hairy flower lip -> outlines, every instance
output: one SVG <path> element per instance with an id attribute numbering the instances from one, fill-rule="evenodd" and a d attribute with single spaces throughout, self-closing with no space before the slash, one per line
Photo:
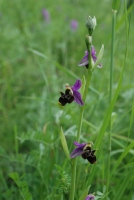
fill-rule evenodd
<path id="1" fill-rule="evenodd" d="M 90 163 L 91 164 L 95 164 L 96 162 L 96 156 L 93 154 L 97 151 L 96 150 L 92 150 L 92 146 L 93 144 L 92 142 L 88 143 L 83 143 L 81 144 L 75 141 L 74 140 L 74 145 L 78 147 L 74 149 L 70 155 L 71 158 L 74 158 L 80 155 L 83 159 L 87 159 Z"/>

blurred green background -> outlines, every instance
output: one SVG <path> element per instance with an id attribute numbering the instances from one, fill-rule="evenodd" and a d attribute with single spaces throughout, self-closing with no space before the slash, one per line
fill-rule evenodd
<path id="1" fill-rule="evenodd" d="M 70 151 L 73 149 L 73 142 L 75 139 L 79 114 L 79 107 L 74 103 L 63 108 L 63 109 L 58 106 L 59 91 L 64 91 L 64 86 L 67 82 L 72 86 L 75 82 L 77 77 L 81 79 L 86 71 L 86 67 L 78 67 L 78 63 L 82 58 L 86 49 L 85 38 L 87 31 L 85 23 L 88 16 L 95 16 L 97 20 L 97 26 L 93 35 L 93 43 L 98 53 L 103 43 L 105 47 L 104 55 L 102 61 L 103 69 L 95 69 L 91 82 L 91 86 L 87 100 L 86 111 L 84 114 L 84 119 L 81 140 L 86 142 L 91 140 L 94 142 L 97 136 L 97 131 L 102 123 L 105 112 L 109 104 L 109 80 L 111 45 L 112 15 L 112 1 L 108 0 L 97 1 L 75 0 L 54 1 L 32 0 L 17 0 L 7 1 L 1 0 L 0 3 L 0 161 L 0 200 L 19 200 L 23 199 L 16 185 L 8 175 L 12 172 L 17 172 L 20 176 L 26 174 L 24 178 L 34 199 L 59 199 L 58 194 L 59 183 L 57 179 L 59 175 L 55 167 L 55 164 L 62 166 L 67 173 L 70 174 L 70 168 L 66 161 L 59 137 L 59 129 L 61 125 L 65 133 Z M 134 28 L 133 24 L 134 16 L 132 10 L 134 5 L 130 5 L 128 18 L 130 23 L 127 60 L 126 58 L 124 78 L 121 91 L 113 111 L 114 112 L 112 132 L 113 133 L 112 148 L 112 166 L 114 166 L 116 160 L 125 147 L 134 139 L 133 135 L 134 125 L 130 123 L 131 113 L 134 95 L 133 68 L 134 64 L 133 47 L 133 38 Z M 117 16 L 115 42 L 114 76 L 113 93 L 117 85 L 123 62 L 126 45 L 126 32 L 123 1 L 121 1 Z M 106 162 L 105 153 L 107 150 L 107 136 L 105 136 L 104 143 L 100 158 L 97 165 L 98 169 L 92 188 L 91 192 L 103 191 L 105 183 L 105 179 L 103 172 L 104 166 Z M 124 178 L 127 174 L 128 168 L 124 169 L 123 166 L 131 162 L 134 163 L 134 151 L 130 151 L 121 164 L 121 169 L 117 169 L 117 175 L 111 185 L 111 199 L 116 200 L 116 190 Z M 133 175 L 121 199 L 134 199 L 132 183 Z M 76 199 L 78 199 L 80 191 L 84 188 L 84 178 L 77 187 Z M 49 12 L 50 18 L 48 22 L 42 12 L 43 8 Z M 80 169 L 79 176 L 80 180 L 83 173 L 82 165 L 87 164 L 80 160 Z M 75 29 L 71 28 L 71 20 L 77 20 L 77 26 Z M 68 192 L 63 198 L 68 199 Z"/>

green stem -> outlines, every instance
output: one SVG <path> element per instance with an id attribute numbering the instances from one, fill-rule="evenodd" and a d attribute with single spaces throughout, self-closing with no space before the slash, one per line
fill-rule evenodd
<path id="1" fill-rule="evenodd" d="M 89 68 L 88 71 L 86 80 L 86 84 L 83 96 L 83 99 L 84 103 L 85 103 L 88 91 L 91 79 L 92 75 L 92 72 Z M 78 143 L 80 139 L 80 137 L 81 132 L 83 117 L 84 109 L 85 105 L 83 105 L 82 107 L 81 105 L 80 111 L 80 115 L 78 125 L 77 140 Z"/>
<path id="2" fill-rule="evenodd" d="M 115 31 L 116 17 L 116 12 L 118 11 L 113 10 L 113 14 L 112 25 L 112 34 L 111 49 L 111 55 L 110 70 L 110 87 L 109 102 L 111 103 L 112 98 L 112 94 L 113 82 L 113 72 L 114 58 L 114 45 Z"/>
<path id="3" fill-rule="evenodd" d="M 63 194 L 62 192 L 60 200 L 63 200 Z"/>
<path id="4" fill-rule="evenodd" d="M 74 158 L 71 163 L 72 164 L 71 167 L 71 187 L 70 196 L 70 200 L 74 200 L 75 191 L 75 187 L 76 173 L 76 158 Z"/>
<path id="5" fill-rule="evenodd" d="M 15 143 L 15 149 L 16 155 L 18 158 L 18 144 L 17 131 L 17 127 L 15 125 L 14 129 L 14 133 Z"/>
<path id="6" fill-rule="evenodd" d="M 112 34 L 111 49 L 111 55 L 110 70 L 110 85 L 109 100 L 109 104 L 110 104 L 112 100 L 112 96 L 113 80 L 113 73 L 114 57 L 114 46 L 115 32 L 116 16 L 116 12 L 118 11 L 114 10 L 113 11 L 112 27 Z M 106 175 L 106 180 L 107 196 L 108 194 L 109 189 L 110 177 L 110 161 L 111 145 L 111 130 L 112 122 L 111 122 L 112 120 L 110 119 L 109 131 L 108 140 L 108 159 Z M 107 200 L 107 197 L 106 198 Z"/>
<path id="7" fill-rule="evenodd" d="M 71 185 L 70 200 L 74 200 L 75 189 L 76 175 L 76 174 L 77 158 L 74 158 L 73 162 L 72 160 L 72 172 L 71 181 Z M 92 67 L 92 66 L 88 69 L 86 79 L 86 84 L 83 96 L 83 102 L 85 103 L 89 87 L 91 78 L 92 76 L 92 70 L 91 72 Z M 78 142 L 80 141 L 80 137 L 82 126 L 83 117 L 84 109 L 85 105 L 83 105 L 82 107 L 81 105 L 80 111 L 80 115 L 78 123 L 77 141 Z M 89 52 L 89 64 L 90 62 L 89 67 L 91 63 L 91 55 Z"/>

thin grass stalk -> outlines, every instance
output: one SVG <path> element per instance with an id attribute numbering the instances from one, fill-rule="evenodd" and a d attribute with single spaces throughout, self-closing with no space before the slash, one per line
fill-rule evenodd
<path id="1" fill-rule="evenodd" d="M 111 104 L 112 98 L 112 93 L 113 77 L 113 71 L 114 55 L 114 48 L 115 32 L 116 16 L 116 12 L 118 11 L 114 10 L 113 11 L 113 16 L 112 31 L 112 38 L 111 53 L 111 57 L 110 72 L 110 96 L 109 100 Z M 108 141 L 109 147 L 108 161 L 107 174 L 106 180 L 107 180 L 106 185 L 107 191 L 106 189 L 107 193 L 108 196 L 108 193 L 109 189 L 110 177 L 110 162 L 111 146 L 111 118 L 110 121 L 110 128 Z M 127 54 L 127 50 L 128 34 L 128 29 L 127 14 L 126 4 L 126 0 L 124 0 L 125 17 L 126 29 L 126 48 L 124 60 L 124 65 L 125 67 L 125 62 Z M 106 198 L 107 200 L 107 197 Z"/>
<path id="2" fill-rule="evenodd" d="M 115 37 L 115 31 L 116 19 L 116 15 L 117 11 L 115 10 L 113 10 L 112 28 L 112 34 L 111 49 L 111 54 L 110 69 L 110 85 L 109 100 L 109 104 L 111 103 L 112 99 L 113 82 L 113 78 L 114 62 L 114 53 Z M 112 126 L 111 121 L 111 117 L 110 119 L 109 128 L 108 143 L 108 164 L 106 170 L 107 168 L 106 175 L 106 181 L 107 195 L 109 190 L 110 176 L 110 162 L 111 146 L 111 130 Z"/>
<path id="3" fill-rule="evenodd" d="M 17 159 L 18 157 L 18 151 L 19 153 L 18 146 L 18 137 L 17 139 L 18 136 L 17 131 L 17 127 L 15 125 L 14 129 L 14 133 L 15 147 L 15 151 Z"/>
<path id="4" fill-rule="evenodd" d="M 98 149 L 101 145 L 106 129 L 108 126 L 110 119 L 112 111 L 118 96 L 119 92 L 120 92 L 123 79 L 123 76 L 125 68 L 125 64 L 127 55 L 128 45 L 128 27 L 127 29 L 128 25 L 127 18 L 127 12 L 125 8 L 125 15 L 126 31 L 126 47 L 124 55 L 123 64 L 122 63 L 122 68 L 119 79 L 118 84 L 113 97 L 108 109 L 106 112 L 104 119 L 99 132 L 98 135 L 97 139 L 95 143 L 95 148 Z M 90 179 L 88 179 L 86 184 L 87 186 L 90 185 L 95 175 L 96 170 L 95 166 L 92 166 L 90 175 Z M 126 1 L 124 1 L 125 7 L 126 9 Z M 99 158 L 99 151 L 97 154 Z"/>
<path id="5" fill-rule="evenodd" d="M 128 139 L 127 140 L 129 144 L 129 140 L 131 133 L 132 127 L 134 119 L 134 102 L 133 100 L 131 113 L 130 120 L 130 122 L 128 132 Z"/>
<path id="6" fill-rule="evenodd" d="M 64 195 L 62 193 L 60 200 L 61 200 L 65 199 L 63 197 Z"/>

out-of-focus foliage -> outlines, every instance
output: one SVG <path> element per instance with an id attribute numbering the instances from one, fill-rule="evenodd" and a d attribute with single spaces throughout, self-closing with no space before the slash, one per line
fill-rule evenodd
<path id="1" fill-rule="evenodd" d="M 9 174 L 13 172 L 17 172 L 20 178 L 25 173 L 25 182 L 29 192 L 35 200 L 59 199 L 61 194 L 58 193 L 59 181 L 59 174 L 54 164 L 56 164 L 62 167 L 63 176 L 70 173 L 70 166 L 62 148 L 60 140 L 60 127 L 62 126 L 68 144 L 69 152 L 73 149 L 72 145 L 76 135 L 79 113 L 79 108 L 77 104 L 73 103 L 63 108 L 58 106 L 59 91 L 64 91 L 64 87 L 66 83 L 73 84 L 77 78 L 82 78 L 86 71 L 85 67 L 78 67 L 78 63 L 82 58 L 86 49 L 85 38 L 87 31 L 85 24 L 88 15 L 95 16 L 97 20 L 97 25 L 93 35 L 93 43 L 98 53 L 102 44 L 104 44 L 105 48 L 103 59 L 101 61 L 103 68 L 94 71 L 85 109 L 83 122 L 81 142 L 96 141 L 98 131 L 103 121 L 106 110 L 109 105 L 109 78 L 111 43 L 112 3 L 110 0 L 97 1 L 75 0 L 56 1 L 14 0 L 8 2 L 4 0 L 0 2 L 0 97 L 0 185 L 0 200 L 21 200 L 22 198 L 19 188 L 14 181 L 10 178 Z M 133 177 L 132 170 L 134 163 L 133 138 L 134 123 L 133 125 L 134 113 L 134 107 L 133 100 L 134 94 L 133 71 L 134 62 L 133 51 L 133 38 L 134 28 L 132 24 L 134 17 L 132 10 L 133 8 L 133 2 L 128 4 L 128 20 L 130 24 L 128 43 L 128 50 L 123 81 L 122 88 L 113 110 L 111 168 L 113 170 L 118 160 L 120 165 L 114 170 L 114 176 L 110 184 L 111 192 L 111 200 L 116 199 L 116 195 L 123 200 L 133 198 Z M 123 1 L 121 1 L 117 15 L 115 45 L 114 76 L 114 84 L 113 93 L 117 85 L 123 62 L 126 44 L 126 32 Z M 103 143 L 99 149 L 100 153 L 96 166 L 97 170 L 95 177 L 90 188 L 91 193 L 99 191 L 105 193 L 105 181 L 104 172 L 107 162 L 107 133 L 105 133 Z M 76 199 L 80 197 L 87 188 L 85 185 L 85 178 L 90 171 L 90 165 L 79 157 L 79 166 L 77 174 Z M 48 22 L 42 12 L 43 8 L 49 12 L 50 18 Z M 76 20 L 77 24 L 76 28 L 72 28 L 72 20 Z M 63 193 L 64 199 L 68 199 L 69 193 Z M 126 177 L 130 178 L 128 182 L 123 181 Z M 125 155 L 120 161 L 119 159 L 121 155 Z M 129 144 L 131 148 L 128 151 Z"/>

